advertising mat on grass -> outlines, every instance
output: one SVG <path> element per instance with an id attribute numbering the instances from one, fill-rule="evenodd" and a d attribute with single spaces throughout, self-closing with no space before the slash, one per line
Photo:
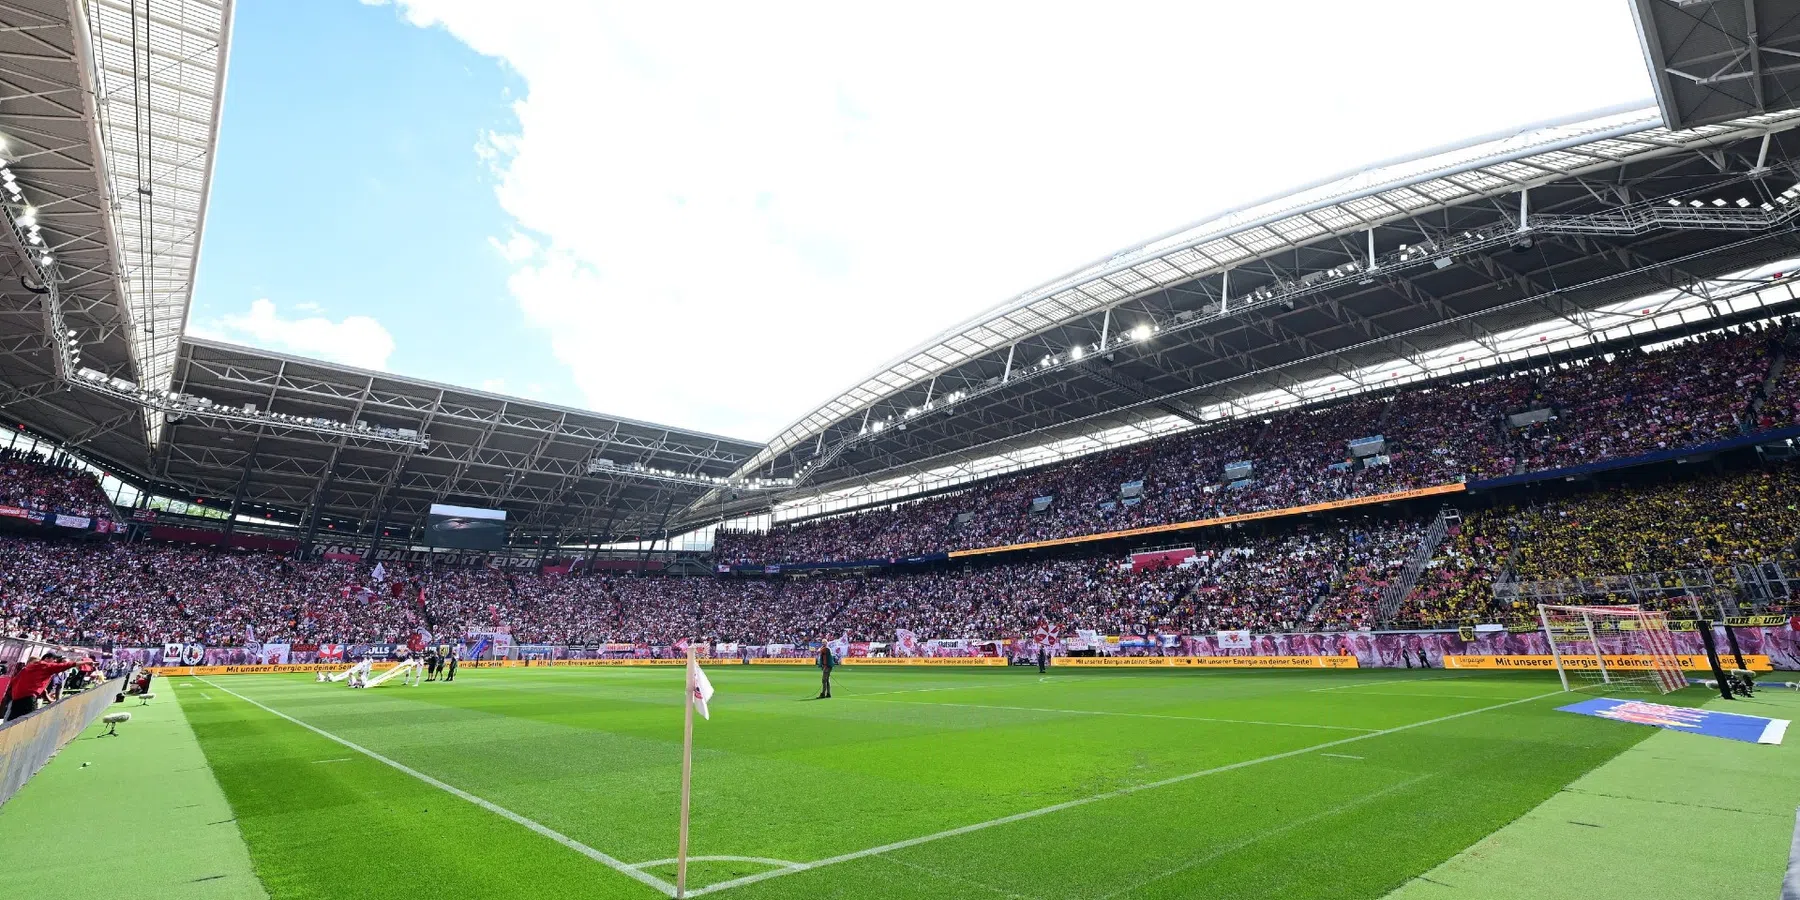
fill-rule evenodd
<path id="1" fill-rule="evenodd" d="M 1752 743 L 1781 744 L 1790 720 L 1777 719 L 1638 701 L 1631 701 L 1608 698 L 1596 698 L 1557 708 L 1561 711 L 1678 731 Z"/>

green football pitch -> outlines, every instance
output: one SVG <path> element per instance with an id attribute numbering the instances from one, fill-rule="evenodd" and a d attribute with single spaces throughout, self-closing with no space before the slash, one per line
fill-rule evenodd
<path id="1" fill-rule="evenodd" d="M 1677 823 L 1698 821 L 1684 804 L 1735 809 L 1758 788 L 1753 776 L 1707 784 L 1705 798 L 1686 797 L 1679 778 L 1694 771 L 1685 749 L 1724 742 L 1561 713 L 1553 676 L 1404 671 L 1176 671 L 850 668 L 838 672 L 833 699 L 817 701 L 814 669 L 712 666 L 712 721 L 696 721 L 689 894 L 726 897 L 1381 898 L 1404 886 L 1430 888 L 1435 869 L 1536 808 L 1650 736 L 1678 741 L 1667 776 L 1635 777 Z M 682 719 L 679 668 L 465 670 L 455 683 L 354 691 L 299 675 L 169 679 L 154 711 L 186 723 L 230 810 L 205 836 L 235 824 L 254 874 L 234 896 L 342 898 L 430 893 L 463 898 L 655 898 L 673 893 Z M 1639 814 L 1558 814 L 1571 833 L 1532 832 L 1587 868 L 1641 864 L 1676 836 L 1652 818 L 1634 860 L 1599 856 L 1578 845 L 1607 824 L 1630 830 Z M 1747 884 L 1779 886 L 1794 798 L 1786 796 L 1756 823 L 1772 833 L 1733 867 L 1757 869 Z M 1444 896 L 1507 896 L 1487 875 L 1481 887 Z M 32 784 L 6 811 L 30 816 Z M 57 775 L 62 758 L 41 776 L 52 786 L 87 776 Z M 1718 883 L 1704 868 L 1684 874 L 1697 888 Z M 1554 885 L 1528 884 L 1530 896 L 1556 896 Z M 1704 702 L 1692 688 L 1672 702 Z M 1686 866 L 1671 852 L 1659 864 Z"/>

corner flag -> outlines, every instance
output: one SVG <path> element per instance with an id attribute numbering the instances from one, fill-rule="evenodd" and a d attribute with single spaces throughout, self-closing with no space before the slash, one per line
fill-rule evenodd
<path id="1" fill-rule="evenodd" d="M 715 693 L 706 675 L 698 664 L 693 646 L 684 642 L 687 658 L 685 685 L 688 697 L 684 707 L 684 719 L 678 847 L 677 852 L 677 872 L 674 897 L 679 900 L 686 897 L 686 881 L 689 835 L 689 822 L 691 787 L 693 730 L 693 716 L 696 709 L 703 718 L 709 718 L 707 703 Z"/>
<path id="2" fill-rule="evenodd" d="M 688 680 L 690 687 L 690 698 L 694 708 L 703 719 L 709 719 L 708 702 L 714 694 L 714 690 L 703 670 L 698 664 L 696 659 L 690 655 L 688 662 Z"/>

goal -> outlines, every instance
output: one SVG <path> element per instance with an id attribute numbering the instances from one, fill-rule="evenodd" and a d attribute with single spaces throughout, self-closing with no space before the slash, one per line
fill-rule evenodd
<path id="1" fill-rule="evenodd" d="M 1637 606 L 1571 606 L 1539 604 L 1539 611 L 1544 631 L 1564 690 L 1605 689 L 1609 691 L 1666 694 L 1687 686 L 1686 678 L 1676 651 L 1666 612 L 1644 610 Z"/>

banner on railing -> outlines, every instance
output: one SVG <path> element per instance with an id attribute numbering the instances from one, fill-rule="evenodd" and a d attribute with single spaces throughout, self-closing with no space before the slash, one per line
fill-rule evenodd
<path id="1" fill-rule="evenodd" d="M 854 666 L 906 666 L 910 667 L 927 666 L 1005 666 L 1009 663 L 1005 658 L 980 656 L 946 657 L 857 657 L 851 656 L 839 661 L 841 665 Z"/>
<path id="2" fill-rule="evenodd" d="M 1094 657 L 1060 657 L 1053 660 L 1053 665 L 1080 667 L 1109 667 L 1228 668 L 1359 668 L 1358 661 L 1354 656 L 1120 656 L 1113 657 L 1098 656 Z"/>
<path id="3" fill-rule="evenodd" d="M 1554 670 L 1556 666 L 1555 657 L 1550 655 L 1447 655 L 1442 658 L 1443 669 L 1456 669 Z M 1654 666 L 1654 657 L 1643 655 L 1606 655 L 1597 659 L 1593 656 L 1565 655 L 1562 660 L 1563 668 L 1599 671 L 1602 662 L 1606 669 L 1625 671 L 1647 670 Z M 1710 662 L 1705 655 L 1683 654 L 1676 657 L 1683 670 L 1700 671 L 1710 670 Z M 1753 671 L 1772 671 L 1773 667 L 1770 658 L 1765 655 L 1745 655 L 1744 660 L 1746 667 Z M 1730 667 L 1735 667 L 1735 658 L 1728 654 L 1721 654 L 1721 662 Z"/>

